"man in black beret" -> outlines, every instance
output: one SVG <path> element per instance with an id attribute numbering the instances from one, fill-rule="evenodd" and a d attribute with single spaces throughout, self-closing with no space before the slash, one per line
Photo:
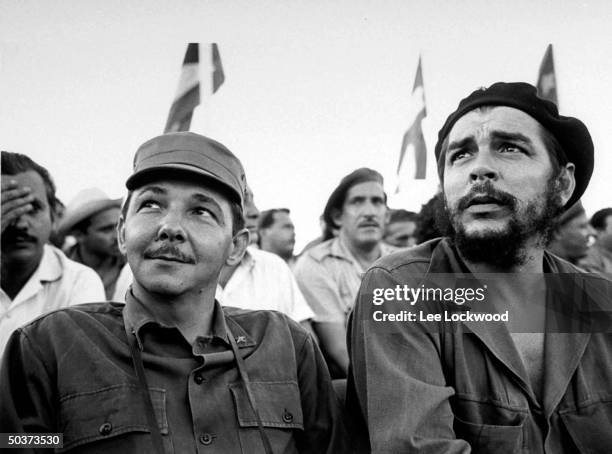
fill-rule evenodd
<path id="1" fill-rule="evenodd" d="M 326 224 L 339 229 L 339 236 L 326 241 L 304 252 L 296 264 L 294 271 L 298 285 L 315 314 L 313 324 L 333 377 L 345 378 L 348 368 L 348 354 L 346 346 L 346 326 L 347 316 L 354 303 L 363 273 L 377 259 L 393 250 L 391 246 L 386 245 L 382 240 L 388 216 L 382 176 L 376 171 L 368 168 L 360 168 L 344 177 L 329 198 L 324 211 L 323 217 Z"/>
<path id="2" fill-rule="evenodd" d="M 451 223 L 446 236 L 381 259 L 366 273 L 349 324 L 350 373 L 347 400 L 364 450 L 379 453 L 416 452 L 428 453 L 509 452 L 608 452 L 612 443 L 610 396 L 612 392 L 612 339 L 608 333 L 609 317 L 598 309 L 609 306 L 610 282 L 581 273 L 578 269 L 544 250 L 556 217 L 578 200 L 586 188 L 593 169 L 593 144 L 586 126 L 575 118 L 560 116 L 555 105 L 538 97 L 533 86 L 523 83 L 499 83 L 477 90 L 460 102 L 441 129 L 435 149 L 445 208 Z M 597 318 L 583 308 L 594 308 Z M 607 323 L 596 324 L 603 317 Z"/>

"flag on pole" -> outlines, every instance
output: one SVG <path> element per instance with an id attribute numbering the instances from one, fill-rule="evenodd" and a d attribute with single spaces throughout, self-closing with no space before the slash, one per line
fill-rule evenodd
<path id="1" fill-rule="evenodd" d="M 552 44 L 549 44 L 547 48 L 539 69 L 537 84 L 538 95 L 543 98 L 551 101 L 558 106 L 557 89 L 555 70 L 554 65 Z"/>
<path id="2" fill-rule="evenodd" d="M 205 94 L 214 94 L 224 82 L 225 78 L 217 44 L 213 43 L 208 46 L 201 46 L 197 43 L 189 43 L 187 48 L 182 67 L 181 75 L 175 97 L 169 113 L 164 132 L 189 131 L 194 109 L 200 104 L 200 95 L 202 89 Z M 202 82 L 200 76 L 200 46 L 205 50 L 204 55 L 210 55 L 210 59 L 203 60 L 202 74 L 210 74 Z"/>
<path id="3" fill-rule="evenodd" d="M 408 178 L 425 179 L 426 175 L 426 164 L 427 152 L 421 124 L 423 119 L 427 114 L 426 109 L 424 88 L 421 63 L 420 56 L 413 87 L 410 106 L 412 113 L 411 118 L 412 122 L 409 128 L 404 134 L 401 149 L 397 171 L 398 181 L 402 181 L 402 176 L 407 176 Z M 395 193 L 399 192 L 400 187 L 399 182 Z"/>

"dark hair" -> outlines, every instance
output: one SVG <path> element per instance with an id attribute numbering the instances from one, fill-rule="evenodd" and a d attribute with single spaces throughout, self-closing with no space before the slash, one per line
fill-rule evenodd
<path id="1" fill-rule="evenodd" d="M 449 222 L 448 217 L 444 208 L 444 204 L 442 195 L 439 191 L 427 202 L 422 206 L 420 212 L 418 213 L 417 226 L 415 230 L 415 236 L 418 244 L 444 235 L 448 228 Z"/>
<path id="2" fill-rule="evenodd" d="M 568 162 L 567 156 L 559 142 L 553 134 L 545 128 L 538 122 L 538 126 L 543 144 L 548 152 L 551 160 L 552 168 L 552 175 L 559 175 L 561 172 L 561 168 L 567 164 Z M 438 174 L 441 182 L 443 182 L 445 163 L 445 158 L 449 143 L 448 134 L 444 139 L 440 149 L 441 151 L 437 163 Z M 473 109 L 482 113 L 485 113 L 495 107 L 500 107 L 493 105 L 484 105 Z"/>
<path id="3" fill-rule="evenodd" d="M 243 229 L 245 225 L 245 221 L 242 206 L 237 202 L 229 200 L 230 210 L 232 218 L 232 235 L 234 235 L 239 231 Z M 125 220 L 133 192 L 134 191 L 129 191 L 122 205 L 121 210 L 121 215 Z"/>
<path id="4" fill-rule="evenodd" d="M 391 224 L 397 222 L 417 222 L 417 213 L 403 209 L 390 209 L 390 216 L 388 224 Z"/>
<path id="5" fill-rule="evenodd" d="M 260 215 L 258 223 L 258 230 L 259 230 L 271 227 L 275 223 L 274 215 L 277 213 L 284 213 L 288 215 L 290 214 L 290 210 L 286 208 L 273 208 L 275 209 L 264 210 Z"/>
<path id="6" fill-rule="evenodd" d="M 56 187 L 52 178 L 48 171 L 43 167 L 35 162 L 27 156 L 22 154 L 5 151 L 1 151 L 1 171 L 2 175 L 15 175 L 26 172 L 31 170 L 37 172 L 41 177 L 45 186 L 47 201 L 52 219 L 56 218 L 58 206 L 58 200 L 55 195 L 56 191 Z"/>
<path id="7" fill-rule="evenodd" d="M 595 213 L 594 213 L 590 221 L 592 227 L 597 230 L 603 230 L 607 228 L 606 222 L 607 218 L 612 215 L 612 208 L 606 208 L 599 210 Z"/>

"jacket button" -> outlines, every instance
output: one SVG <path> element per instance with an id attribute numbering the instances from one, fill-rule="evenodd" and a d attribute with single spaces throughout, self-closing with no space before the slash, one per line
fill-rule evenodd
<path id="1" fill-rule="evenodd" d="M 199 385 L 203 383 L 204 379 L 201 374 L 196 374 L 194 377 L 194 379 L 195 383 Z"/>
<path id="2" fill-rule="evenodd" d="M 200 437 L 200 442 L 205 445 L 210 445 L 213 441 L 213 436 L 210 434 L 206 433 L 201 436 Z"/>
<path id="3" fill-rule="evenodd" d="M 109 422 L 104 422 L 99 428 L 99 433 L 104 436 L 108 435 L 111 433 L 112 429 L 112 424 Z"/>
<path id="4" fill-rule="evenodd" d="M 293 422 L 293 415 L 289 412 L 286 409 L 282 417 L 282 418 L 285 423 L 289 423 Z"/>

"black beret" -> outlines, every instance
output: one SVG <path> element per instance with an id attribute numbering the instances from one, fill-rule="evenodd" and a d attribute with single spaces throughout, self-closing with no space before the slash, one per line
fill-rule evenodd
<path id="1" fill-rule="evenodd" d="M 568 208 L 573 205 L 585 192 L 592 174 L 594 165 L 594 146 L 587 127 L 578 119 L 559 115 L 557 107 L 554 103 L 539 97 L 536 88 L 528 83 L 518 82 L 509 83 L 498 82 L 487 88 L 483 87 L 473 92 L 459 103 L 458 107 L 448 118 L 439 132 L 435 151 L 436 161 L 440 158 L 442 144 L 457 120 L 470 111 L 482 105 L 506 106 L 518 109 L 528 114 L 536 120 L 557 139 L 567 158 L 568 162 L 572 162 L 575 166 L 576 189 L 564 207 Z"/>
<path id="2" fill-rule="evenodd" d="M 359 168 L 343 178 L 337 188 L 332 193 L 328 200 L 323 213 L 323 218 L 326 224 L 334 228 L 340 228 L 333 219 L 333 210 L 341 210 L 345 200 L 347 192 L 355 185 L 366 182 L 376 182 L 382 185 L 384 184 L 383 177 L 377 171 L 367 168 Z"/>

